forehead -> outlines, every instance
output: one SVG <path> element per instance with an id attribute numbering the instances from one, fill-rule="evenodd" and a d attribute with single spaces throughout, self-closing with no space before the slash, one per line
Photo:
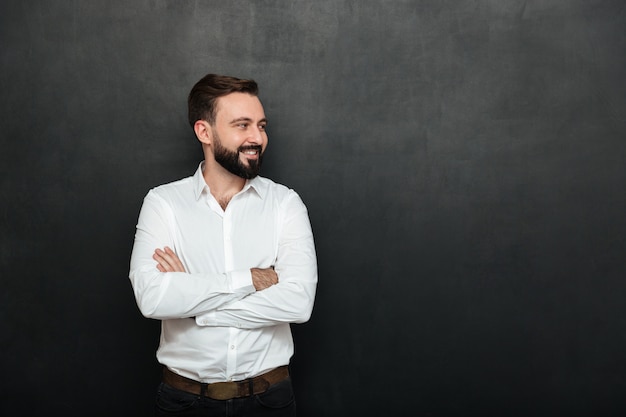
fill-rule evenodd
<path id="1" fill-rule="evenodd" d="M 218 98 L 216 107 L 217 111 L 216 115 L 217 120 L 228 121 L 240 118 L 247 118 L 253 120 L 260 120 L 265 118 L 263 107 L 258 97 L 245 93 L 234 92 Z"/>

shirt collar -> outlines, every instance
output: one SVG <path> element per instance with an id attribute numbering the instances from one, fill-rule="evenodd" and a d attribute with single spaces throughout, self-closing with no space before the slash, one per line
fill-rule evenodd
<path id="1" fill-rule="evenodd" d="M 204 162 L 203 160 L 199 165 L 195 173 L 192 178 L 194 193 L 196 200 L 200 199 L 200 198 L 204 192 L 210 192 L 209 186 L 206 183 L 203 176 Z M 252 190 L 262 199 L 264 198 L 267 192 L 267 186 L 260 176 L 253 178 L 254 179 L 247 180 L 241 192 L 247 192 L 248 190 Z"/>

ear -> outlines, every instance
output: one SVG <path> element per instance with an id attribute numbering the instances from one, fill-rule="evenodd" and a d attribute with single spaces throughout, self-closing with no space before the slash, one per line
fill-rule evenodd
<path id="1" fill-rule="evenodd" d="M 211 125 L 207 121 L 201 120 L 197 120 L 194 125 L 194 131 L 198 140 L 204 144 L 210 145 L 212 141 L 212 132 Z"/>

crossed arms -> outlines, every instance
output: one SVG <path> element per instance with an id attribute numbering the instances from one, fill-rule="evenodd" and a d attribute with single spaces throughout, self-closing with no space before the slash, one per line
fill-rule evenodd
<path id="1" fill-rule="evenodd" d="M 163 250 L 159 248 L 156 249 L 153 255 L 153 259 L 157 262 L 157 269 L 162 272 L 186 272 L 182 263 L 174 251 L 170 248 L 166 246 Z M 251 268 L 252 281 L 256 291 L 260 291 L 278 283 L 278 276 L 273 267 L 268 268 Z"/>
<path id="2" fill-rule="evenodd" d="M 138 307 L 145 317 L 164 320 L 194 317 L 198 326 L 221 326 L 253 329 L 285 323 L 301 323 L 308 320 L 312 311 L 317 281 L 317 266 L 312 234 L 306 208 L 295 192 L 284 200 L 281 207 L 281 223 L 277 231 L 277 246 L 266 252 L 267 256 L 261 265 L 249 265 L 245 268 L 222 272 L 208 272 L 203 266 L 193 263 L 198 257 L 175 248 L 179 224 L 169 201 L 157 193 L 151 191 L 145 198 L 138 221 L 129 274 Z M 194 226 L 183 233 L 194 233 Z M 187 250 L 196 250 L 195 246 L 188 246 Z M 198 258 L 214 255 L 204 253 Z"/>

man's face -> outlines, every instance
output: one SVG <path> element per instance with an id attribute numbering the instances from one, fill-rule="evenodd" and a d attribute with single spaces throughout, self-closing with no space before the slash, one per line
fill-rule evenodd
<path id="1" fill-rule="evenodd" d="M 262 106 L 258 97 L 243 93 L 232 93 L 218 99 L 215 125 L 211 128 L 213 139 L 213 154 L 216 161 L 224 168 L 233 174 L 245 179 L 250 179 L 256 177 L 260 171 L 263 156 L 268 140 L 265 128 L 267 123 Z"/>

